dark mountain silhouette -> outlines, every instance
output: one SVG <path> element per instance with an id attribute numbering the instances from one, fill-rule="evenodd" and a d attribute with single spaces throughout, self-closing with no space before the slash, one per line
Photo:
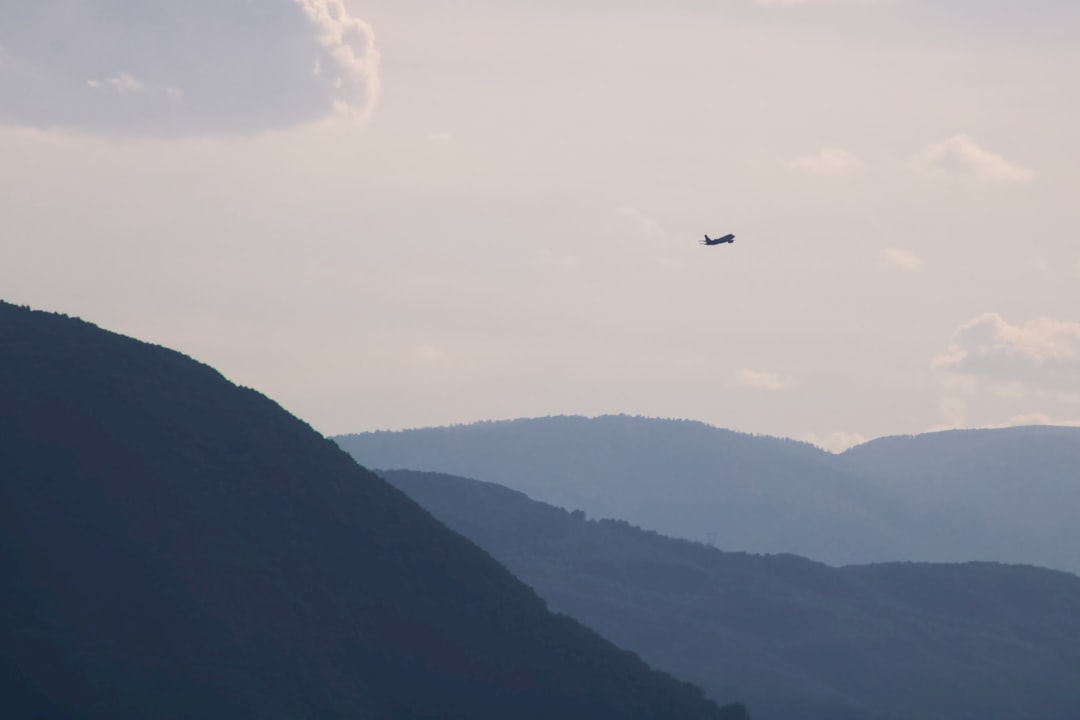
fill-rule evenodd
<path id="1" fill-rule="evenodd" d="M 139 719 L 348 718 L 412 720 L 499 718 L 738 718 L 742 708 L 717 709 L 699 690 L 658 672 L 569 618 L 550 614 L 538 596 L 470 542 L 447 529 L 397 490 L 362 468 L 337 447 L 255 391 L 234 386 L 214 370 L 175 352 L 100 330 L 86 322 L 0 303 L 0 704 L 3 718 Z"/>
<path id="2" fill-rule="evenodd" d="M 557 610 L 568 613 L 659 667 L 699 683 L 714 697 L 741 697 L 754 709 L 754 720 L 1076 720 L 1080 710 L 1080 576 L 1027 566 L 980 563 L 948 565 L 897 563 L 834 568 L 791 555 L 763 556 L 723 552 L 701 544 L 668 538 L 613 520 L 589 521 L 583 515 L 534 501 L 502 486 L 438 474 L 394 470 L 384 475 L 452 528 L 471 538 L 533 587 Z"/>
<path id="3" fill-rule="evenodd" d="M 874 441 L 837 456 L 801 442 L 732 432 L 690 421 L 608 416 L 596 418 L 556 417 L 340 436 L 337 442 L 367 467 L 444 472 L 505 485 L 540 500 L 600 517 L 615 518 L 676 537 L 707 542 L 727 550 L 766 553 L 792 552 L 832 564 L 914 560 L 955 562 L 977 560 L 1025 563 L 1080 572 L 1080 428 L 1023 428 L 954 432 Z"/>

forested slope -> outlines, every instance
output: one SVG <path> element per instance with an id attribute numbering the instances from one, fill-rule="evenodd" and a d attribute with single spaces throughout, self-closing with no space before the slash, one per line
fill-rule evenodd
<path id="1" fill-rule="evenodd" d="M 0 715 L 6 718 L 66 717 L 99 720 L 362 718 L 373 720 L 517 718 L 703 719 L 725 717 L 698 690 L 653 670 L 571 619 L 552 615 L 538 596 L 472 543 L 444 527 L 401 493 L 361 467 L 332 443 L 252 389 L 237 388 L 212 369 L 178 353 L 100 330 L 87 322 L 0 303 L 0 689 Z"/>
<path id="2" fill-rule="evenodd" d="M 732 553 L 647 532 L 620 521 L 596 520 L 539 502 L 502 486 L 438 474 L 394 470 L 385 476 L 453 528 L 477 542 L 543 595 L 554 609 L 568 613 L 657 666 L 701 684 L 714 698 L 741 697 L 753 708 L 755 720 L 865 720 L 873 717 L 906 720 L 1072 720 L 1080 714 L 1080 576 L 1032 567 L 989 563 L 942 564 L 896 563 L 835 568 L 794 556 Z"/>

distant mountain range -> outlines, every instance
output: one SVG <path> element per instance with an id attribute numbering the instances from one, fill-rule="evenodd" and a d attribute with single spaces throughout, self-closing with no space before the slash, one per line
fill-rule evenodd
<path id="1" fill-rule="evenodd" d="M 1025 563 L 1080 573 L 1080 428 L 1042 427 L 957 431 L 876 440 L 836 455 L 797 441 L 738 433 L 691 421 L 619 416 L 591 418 L 563 416 L 411 430 L 343 435 L 334 439 L 364 465 L 374 468 L 436 471 L 498 483 L 564 508 L 579 509 L 593 517 L 622 519 L 640 527 L 734 551 L 799 554 L 835 565 L 904 560 L 951 562 L 977 560 Z"/>
<path id="2" fill-rule="evenodd" d="M 100 330 L 87 322 L 0 303 L 0 716 L 6 719 L 147 720 L 281 720 L 344 718 L 370 720 L 640 719 L 737 720 L 746 716 L 741 706 L 718 709 L 696 688 L 654 670 L 572 619 L 550 613 L 538 596 L 491 558 L 269 399 L 178 353 Z"/>
<path id="3" fill-rule="evenodd" d="M 937 564 L 896 563 L 834 568 L 791 555 L 761 556 L 723 552 L 699 543 L 671 539 L 613 520 L 589 521 L 582 513 L 555 508 L 498 485 L 433 473 L 390 471 L 385 476 L 446 524 L 477 543 L 535 589 L 556 609 L 583 622 L 657 666 L 702 685 L 714 698 L 741 697 L 753 708 L 757 720 L 1077 720 L 1080 710 L 1080 577 L 1064 572 L 995 563 Z"/>

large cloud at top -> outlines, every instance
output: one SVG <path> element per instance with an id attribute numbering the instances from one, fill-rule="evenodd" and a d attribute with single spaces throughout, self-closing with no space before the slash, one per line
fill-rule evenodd
<path id="1" fill-rule="evenodd" d="M 0 3 L 0 124 L 48 128 L 55 127 L 114 134 L 159 135 L 240 134 L 301 124 L 337 112 L 368 113 L 378 96 L 377 55 L 370 26 L 349 14 L 341 0 L 36 0 Z"/>

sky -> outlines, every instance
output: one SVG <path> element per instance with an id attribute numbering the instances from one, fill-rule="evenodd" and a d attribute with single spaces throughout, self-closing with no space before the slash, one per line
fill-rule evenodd
<path id="1" fill-rule="evenodd" d="M 1068 0 L 341 0 L 45 0 L 0 6 L 0 299 L 85 318 L 105 328 L 177 349 L 264 393 L 326 434 L 551 415 L 619 413 L 700 420 L 733 430 L 798 438 L 835 450 L 875 437 L 958 427 L 1080 423 L 1080 44 L 1080 4 Z M 703 248 L 700 238 L 732 232 L 735 244 Z"/>

